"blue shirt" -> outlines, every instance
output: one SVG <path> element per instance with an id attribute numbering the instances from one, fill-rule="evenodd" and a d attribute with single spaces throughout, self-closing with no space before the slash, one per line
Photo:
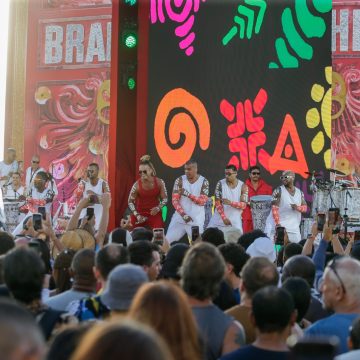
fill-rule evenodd
<path id="1" fill-rule="evenodd" d="M 352 324 L 353 320 L 360 316 L 357 314 L 335 314 L 328 317 L 315 322 L 315 323 L 305 330 L 305 336 L 337 336 L 340 342 L 338 354 L 344 353 L 349 351 L 347 344 L 347 340 L 349 333 L 349 328 Z"/>
<path id="2" fill-rule="evenodd" d="M 252 345 L 248 345 L 232 352 L 227 354 L 220 358 L 220 360 L 247 360 L 245 359 L 254 360 L 287 360 L 289 353 L 288 351 L 277 351 L 267 350 L 256 347 Z"/>

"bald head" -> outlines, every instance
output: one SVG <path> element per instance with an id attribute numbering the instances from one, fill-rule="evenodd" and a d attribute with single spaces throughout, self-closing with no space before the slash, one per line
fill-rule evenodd
<path id="1" fill-rule="evenodd" d="M 299 277 L 304 279 L 309 285 L 312 289 L 314 283 L 315 275 L 315 265 L 311 258 L 303 255 L 295 255 L 286 261 L 285 265 L 284 265 L 281 279 L 283 284 L 287 278 L 294 277 Z"/>

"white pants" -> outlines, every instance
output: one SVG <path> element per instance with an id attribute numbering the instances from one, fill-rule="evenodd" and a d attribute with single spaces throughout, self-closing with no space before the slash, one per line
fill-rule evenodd
<path id="1" fill-rule="evenodd" d="M 179 241 L 186 233 L 191 241 L 191 227 L 194 226 L 199 226 L 199 234 L 201 235 L 203 232 L 203 225 L 197 224 L 193 222 L 187 223 L 181 223 L 177 221 L 177 219 L 172 218 L 171 222 L 170 223 L 166 234 L 166 238 L 170 244 L 175 241 Z"/>

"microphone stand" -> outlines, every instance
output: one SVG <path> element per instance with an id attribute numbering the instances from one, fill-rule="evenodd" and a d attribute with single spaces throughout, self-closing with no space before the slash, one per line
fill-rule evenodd
<path id="1" fill-rule="evenodd" d="M 344 213 L 344 217 L 343 215 L 344 221 L 344 236 L 345 240 L 347 239 L 348 221 L 348 217 L 347 213 L 348 207 L 347 208 L 348 200 L 348 195 L 351 199 L 352 197 L 352 196 L 349 191 L 350 190 L 346 190 L 345 204 Z"/>

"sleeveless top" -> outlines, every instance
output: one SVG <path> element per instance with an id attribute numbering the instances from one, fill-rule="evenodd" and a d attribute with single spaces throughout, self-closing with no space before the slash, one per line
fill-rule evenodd
<path id="1" fill-rule="evenodd" d="M 194 220 L 190 223 L 200 224 L 203 225 L 205 221 L 205 210 L 204 206 L 196 205 L 192 200 L 185 196 L 181 196 L 180 203 L 186 214 L 190 216 Z M 190 183 L 187 178 L 186 175 L 182 175 L 182 188 L 186 190 L 191 194 L 197 197 L 199 197 L 201 193 L 202 186 L 205 179 L 201 174 L 198 179 L 194 183 Z M 177 222 L 184 223 L 184 221 L 178 212 L 175 212 L 174 216 L 175 216 Z"/>
<path id="2" fill-rule="evenodd" d="M 241 192 L 243 182 L 239 179 L 236 188 L 230 188 L 226 182 L 226 179 L 220 180 L 221 184 L 222 192 L 222 198 L 227 199 L 233 202 L 240 202 Z M 241 230 L 242 232 L 242 219 L 241 215 L 243 210 L 232 207 L 233 206 L 223 204 L 224 211 L 225 215 L 230 221 L 232 225 L 231 226 Z M 210 221 L 209 227 L 221 227 L 225 225 L 221 217 L 215 207 L 214 215 Z"/>
<path id="3" fill-rule="evenodd" d="M 84 197 L 88 196 L 87 192 L 90 191 L 91 191 L 98 195 L 102 195 L 103 193 L 103 186 L 104 180 L 100 178 L 99 177 L 98 182 L 95 186 L 93 185 L 88 181 L 85 182 L 85 186 L 83 194 L 83 198 Z"/>
<path id="4" fill-rule="evenodd" d="M 155 177 L 154 180 L 154 187 L 148 190 L 144 189 L 142 183 L 140 179 L 137 181 L 138 187 L 137 191 L 138 195 L 136 199 L 136 208 L 139 213 L 146 216 L 150 216 L 150 212 L 151 208 L 157 207 L 159 205 L 159 201 L 161 189 L 159 179 Z"/>
<path id="5" fill-rule="evenodd" d="M 295 188 L 295 194 L 291 195 L 286 188 L 282 184 L 281 189 L 281 195 L 279 207 L 279 214 L 280 224 L 285 227 L 288 232 L 292 232 L 296 233 L 299 232 L 299 228 L 301 220 L 301 214 L 299 211 L 295 211 L 291 208 L 291 204 L 301 205 L 301 191 L 297 188 Z"/>
<path id="6" fill-rule="evenodd" d="M 222 351 L 223 343 L 226 333 L 233 322 L 232 317 L 223 313 L 217 306 L 212 304 L 207 306 L 192 306 L 192 311 L 195 318 L 202 337 L 204 342 L 207 360 L 215 360 L 220 358 Z"/>

